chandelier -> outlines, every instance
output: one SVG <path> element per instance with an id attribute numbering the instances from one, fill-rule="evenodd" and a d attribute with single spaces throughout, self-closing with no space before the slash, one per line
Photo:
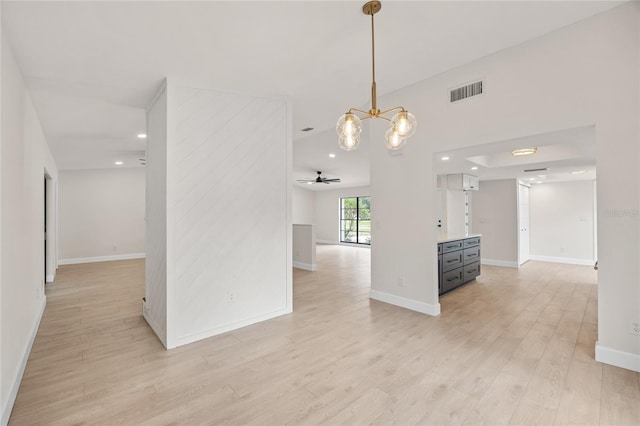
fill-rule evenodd
<path id="1" fill-rule="evenodd" d="M 339 138 L 339 144 L 342 149 L 348 151 L 356 149 L 360 142 L 360 136 L 362 129 L 362 120 L 376 118 L 388 121 L 390 125 L 385 134 L 385 146 L 391 150 L 397 150 L 404 147 L 407 139 L 414 134 L 417 126 L 416 118 L 402 106 L 380 111 L 377 106 L 375 74 L 375 49 L 374 26 L 374 15 L 381 10 L 381 1 L 373 0 L 364 4 L 362 8 L 363 14 L 371 16 L 372 62 L 371 109 L 367 111 L 352 108 L 339 118 L 336 128 Z M 393 112 L 397 112 L 390 118 L 384 116 Z"/>

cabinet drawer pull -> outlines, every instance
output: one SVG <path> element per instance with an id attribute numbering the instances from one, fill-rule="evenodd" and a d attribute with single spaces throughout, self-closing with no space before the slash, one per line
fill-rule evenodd
<path id="1" fill-rule="evenodd" d="M 459 280 L 460 278 L 456 276 L 456 277 L 451 278 L 447 279 L 447 282 L 451 282 Z"/>
<path id="2" fill-rule="evenodd" d="M 475 253 L 471 253 L 473 254 L 468 254 L 465 256 L 469 257 L 473 257 L 478 255 Z"/>
<path id="3" fill-rule="evenodd" d="M 459 259 L 449 259 L 451 260 L 447 260 L 446 263 L 460 262 L 459 261 Z"/>

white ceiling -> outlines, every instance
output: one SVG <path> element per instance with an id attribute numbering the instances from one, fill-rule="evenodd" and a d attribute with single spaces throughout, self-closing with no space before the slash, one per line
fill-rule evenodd
<path id="1" fill-rule="evenodd" d="M 59 169 L 112 167 L 115 160 L 125 161 L 125 166 L 137 166 L 145 144 L 135 136 L 146 128 L 144 111 L 165 76 L 220 89 L 289 97 L 293 103 L 294 153 L 294 179 L 306 178 L 321 170 L 329 177 L 341 177 L 343 187 L 369 184 L 367 147 L 348 154 L 339 150 L 333 132 L 322 132 L 333 128 L 337 117 L 349 107 L 366 105 L 369 100 L 370 72 L 370 19 L 361 13 L 361 1 L 212 1 L 206 2 L 46 1 L 5 1 L 1 1 L 3 29 L 14 49 Z M 620 2 L 569 1 L 493 2 L 386 1 L 376 19 L 376 54 L 378 95 L 397 89 L 617 6 Z M 326 188 L 334 185 L 307 185 L 312 189 Z M 315 127 L 311 133 L 299 132 L 303 127 Z M 338 157 L 329 160 L 328 152 L 335 152 Z"/>
<path id="2" fill-rule="evenodd" d="M 543 134 L 539 134 L 456 150 L 442 152 L 435 154 L 433 159 L 435 172 L 439 175 L 465 173 L 478 176 L 481 181 L 504 179 L 516 179 L 533 184 L 579 180 L 594 180 L 596 176 L 596 158 L 595 129 L 592 125 Z M 513 150 L 532 147 L 538 148 L 534 155 L 518 156 L 510 155 Z M 525 172 L 525 170 L 543 169 L 548 170 Z M 575 175 L 570 172 L 583 172 Z"/>

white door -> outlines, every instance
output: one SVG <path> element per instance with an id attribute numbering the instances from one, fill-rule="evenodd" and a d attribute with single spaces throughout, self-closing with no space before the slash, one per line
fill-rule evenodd
<path id="1" fill-rule="evenodd" d="M 521 265 L 528 261 L 530 257 L 530 245 L 529 222 L 529 187 L 519 183 L 518 206 L 519 245 L 518 258 L 518 265 Z"/>

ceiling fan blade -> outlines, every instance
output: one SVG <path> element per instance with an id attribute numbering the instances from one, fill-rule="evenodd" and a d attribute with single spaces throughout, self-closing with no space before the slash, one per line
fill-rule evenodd
<path id="1" fill-rule="evenodd" d="M 314 179 L 298 179 L 297 182 L 305 183 L 308 182 L 316 182 L 316 180 Z"/>
<path id="2" fill-rule="evenodd" d="M 340 182 L 342 181 L 338 178 L 333 178 L 335 179 L 324 179 L 324 182 Z"/>

